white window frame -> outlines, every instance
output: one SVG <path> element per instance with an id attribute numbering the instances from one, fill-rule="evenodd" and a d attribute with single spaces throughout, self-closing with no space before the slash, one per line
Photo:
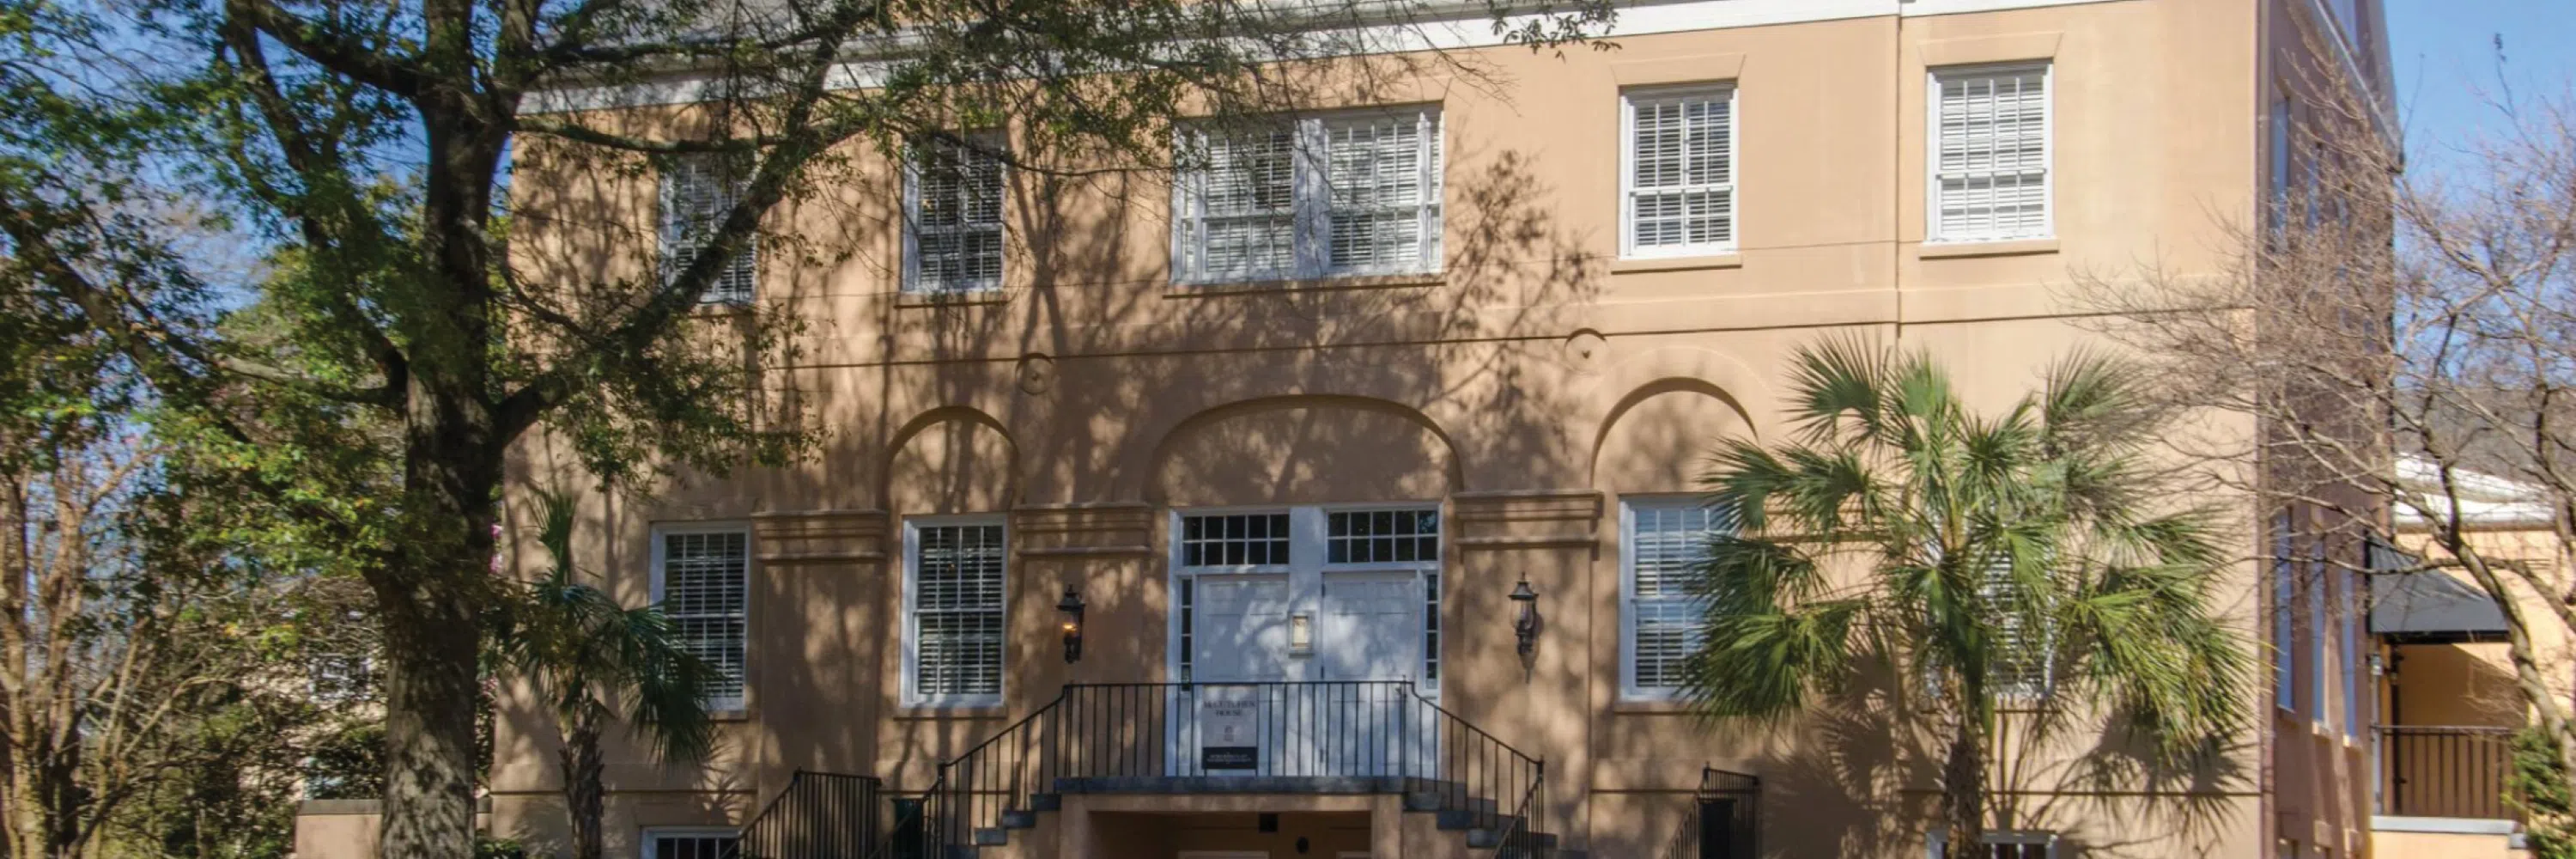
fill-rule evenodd
<path id="1" fill-rule="evenodd" d="M 641 828 L 637 844 L 638 859 L 656 859 L 654 847 L 659 838 L 693 838 L 726 837 L 735 839 L 735 858 L 741 859 L 741 842 L 742 830 L 736 828 L 711 826 L 651 826 Z"/>
<path id="2" fill-rule="evenodd" d="M 1005 514 L 956 514 L 906 517 L 903 524 L 901 585 L 902 595 L 902 697 L 908 707 L 990 707 L 1002 705 L 1010 684 L 1010 608 L 1013 595 L 1012 574 L 1014 563 L 1011 529 Z M 978 695 L 924 695 L 918 688 L 919 627 L 918 614 L 920 528 L 946 526 L 1000 526 L 1004 546 L 1001 595 L 1004 639 L 998 675 L 1001 683 L 994 693 Z"/>
<path id="3" fill-rule="evenodd" d="M 742 695 L 712 698 L 706 701 L 707 709 L 721 714 L 746 711 L 751 689 L 752 641 L 756 624 L 752 608 L 753 594 L 751 585 L 757 570 L 757 547 L 754 534 L 748 523 L 726 521 L 658 524 L 651 529 L 651 552 L 650 599 L 655 606 L 664 607 L 666 576 L 667 536 L 692 534 L 738 534 L 743 537 L 745 552 L 742 580 L 743 596 Z M 669 613 L 665 606 L 665 616 L 675 620 L 685 616 Z"/>
<path id="4" fill-rule="evenodd" d="M 970 294 L 1000 290 L 1008 273 L 1009 172 L 1007 162 L 996 164 L 998 187 L 997 221 L 989 228 L 997 234 L 997 252 L 999 256 L 994 279 L 958 285 L 928 283 L 923 280 L 919 239 L 924 230 L 919 224 L 921 175 L 924 156 L 917 149 L 905 153 L 903 162 L 902 291 L 907 294 L 926 295 Z M 969 157 L 985 157 L 983 149 L 1002 150 L 1008 146 L 1007 138 L 1001 131 L 981 131 L 962 135 L 966 142 L 926 141 L 916 146 L 955 146 Z M 984 231 L 983 225 L 933 228 L 934 233 L 968 233 Z"/>
<path id="5" fill-rule="evenodd" d="M 1365 277 L 1439 274 L 1445 266 L 1445 126 L 1442 104 L 1436 103 L 1365 108 L 1276 117 L 1264 121 L 1293 127 L 1291 156 L 1292 268 L 1285 271 L 1245 272 L 1207 272 L 1204 265 L 1205 211 L 1202 192 L 1207 174 L 1203 168 L 1182 172 L 1173 179 L 1169 259 L 1172 283 L 1190 285 L 1270 282 Z M 1327 125 L 1346 120 L 1410 115 L 1421 123 L 1423 200 L 1417 205 L 1419 247 L 1415 266 L 1331 268 L 1331 209 Z M 1192 137 L 1209 133 L 1206 127 L 1185 127 L 1176 131 L 1175 150 L 1200 145 Z"/>
<path id="6" fill-rule="evenodd" d="M 657 265 L 664 282 L 677 277 L 681 268 L 680 254 L 686 252 L 693 258 L 698 248 L 685 247 L 690 240 L 689 231 L 694 228 L 711 233 L 721 228 L 721 220 L 701 226 L 690 223 L 676 211 L 681 160 L 696 164 L 700 175 L 721 165 L 721 156 L 714 154 L 677 155 L 674 161 L 664 163 L 656 173 L 658 212 Z M 757 300 L 760 268 L 757 231 L 727 267 L 741 266 L 745 283 L 739 295 L 725 289 L 724 283 L 732 272 L 718 272 L 698 299 L 700 306 L 741 306 Z M 748 184 L 748 179 L 736 177 L 725 191 L 723 209 L 728 210 L 738 203 Z"/>
<path id="7" fill-rule="evenodd" d="M 2059 837 L 2057 833 L 2038 831 L 1987 831 L 1981 836 L 1987 846 L 2040 844 L 2045 846 L 2047 855 L 2053 859 L 2059 855 Z M 1938 830 L 1927 833 L 1927 859 L 1943 859 L 1948 832 Z"/>
<path id="8" fill-rule="evenodd" d="M 1638 613 L 1635 609 L 1637 585 L 1636 554 L 1638 509 L 1668 509 L 1704 506 L 1698 496 L 1672 494 L 1624 496 L 1620 499 L 1619 600 L 1619 694 L 1623 701 L 1667 701 L 1677 699 L 1681 691 L 1678 687 L 1639 687 L 1638 682 Z"/>
<path id="9" fill-rule="evenodd" d="M 1737 252 L 1741 242 L 1742 178 L 1741 148 L 1742 130 L 1738 86 L 1733 80 L 1686 84 L 1650 86 L 1622 89 L 1619 168 L 1620 202 L 1619 226 L 1620 256 L 1626 259 L 1652 259 L 1723 255 Z M 1699 186 L 1685 185 L 1657 191 L 1725 191 L 1729 197 L 1727 211 L 1728 239 L 1717 242 L 1639 248 L 1636 243 L 1636 200 L 1635 171 L 1636 107 L 1638 102 L 1679 101 L 1708 96 L 1722 96 L 1727 104 L 1728 145 L 1728 176 L 1725 182 Z"/>
<path id="10" fill-rule="evenodd" d="M 1924 121 L 1925 207 L 1925 243 L 1945 245 L 2041 240 L 2055 237 L 2057 207 L 2055 197 L 2057 173 L 2054 135 L 2058 89 L 2054 82 L 2054 60 L 2034 60 L 1928 68 Z M 1941 230 L 1942 193 L 1940 100 L 1943 80 L 1953 77 L 1978 77 L 2034 71 L 2040 72 L 2043 92 L 2042 227 L 2028 235 L 2003 233 L 1960 236 L 1944 235 Z"/>

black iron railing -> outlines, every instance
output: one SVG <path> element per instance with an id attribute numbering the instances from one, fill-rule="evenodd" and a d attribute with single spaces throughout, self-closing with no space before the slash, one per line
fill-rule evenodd
<path id="1" fill-rule="evenodd" d="M 872 777 L 798 771 L 791 776 L 789 783 L 741 830 L 739 848 L 744 859 L 842 859 L 862 855 L 886 839 L 881 825 L 885 799 L 878 779 Z"/>
<path id="2" fill-rule="evenodd" d="M 1141 792 L 1175 789 L 1179 780 L 1233 779 L 1242 790 L 1268 792 L 1313 789 L 1404 793 L 1410 809 L 1440 813 L 1445 823 L 1502 848 L 1517 839 L 1526 857 L 1554 836 L 1544 835 L 1544 765 L 1418 694 L 1409 681 L 1069 685 L 1052 701 L 940 767 L 937 779 L 918 799 L 918 811 L 901 815 L 877 859 L 950 858 L 960 854 L 952 848 L 999 845 L 1068 793 Z"/>
<path id="3" fill-rule="evenodd" d="M 2518 817 L 2505 799 L 2514 730 L 2509 728 L 2433 726 L 2383 726 L 2378 728 L 2383 814 L 2395 816 L 2507 819 Z"/>
<path id="4" fill-rule="evenodd" d="M 1665 859 L 1752 859 L 1758 852 L 1758 803 L 1761 782 L 1755 776 L 1704 767 L 1699 786 L 1685 815 L 1665 851 Z"/>

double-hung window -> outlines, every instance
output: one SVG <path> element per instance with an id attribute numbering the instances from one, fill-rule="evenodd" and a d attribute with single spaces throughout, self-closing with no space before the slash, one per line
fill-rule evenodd
<path id="1" fill-rule="evenodd" d="M 1174 279 L 1197 283 L 1425 273 L 1439 270 L 1442 232 L 1441 125 L 1437 107 L 1356 111 L 1183 130 L 1179 142 L 1187 168 L 1175 180 Z"/>
<path id="2" fill-rule="evenodd" d="M 1707 536 L 1723 522 L 1719 512 L 1691 498 L 1630 499 L 1623 504 L 1622 563 L 1622 696 L 1634 699 L 1652 699 L 1675 695 L 1684 683 L 1686 661 L 1703 639 L 1704 601 L 1690 585 L 1692 568 L 1705 550 Z"/>
<path id="3" fill-rule="evenodd" d="M 2054 658 L 2054 630 L 2048 625 L 2046 608 L 2026 605 L 2026 596 L 2014 574 L 2011 557 L 1998 555 L 1988 563 L 1981 585 L 1981 597 L 1995 613 L 1996 652 L 1989 664 L 1987 687 L 2004 696 L 2032 700 L 2046 696 L 2052 690 Z"/>
<path id="4" fill-rule="evenodd" d="M 2052 201 L 2050 66 L 2044 63 L 1933 70 L 1930 80 L 1929 239 L 1934 242 L 1970 242 L 2044 238 L 2053 234 Z"/>
<path id="5" fill-rule="evenodd" d="M 708 707 L 718 711 L 742 708 L 746 685 L 749 553 L 749 532 L 741 527 L 692 526 L 661 528 L 656 545 L 654 597 L 688 650 L 716 669 L 717 679 L 710 685 Z"/>
<path id="6" fill-rule="evenodd" d="M 2344 597 L 2341 603 L 2340 638 L 2345 726 L 2347 737 L 2358 740 L 2365 735 L 2363 696 L 2365 687 L 2363 680 L 2369 662 L 2361 650 L 2360 626 L 2367 607 L 2362 593 L 2363 581 L 2357 573 L 2337 576 L 2343 584 Z"/>
<path id="7" fill-rule="evenodd" d="M 2295 641 L 2296 569 L 2295 544 L 2292 532 L 2293 519 L 2289 512 L 2276 514 L 2272 524 L 2271 576 L 2273 580 L 2273 614 L 2272 645 L 2275 673 L 2275 705 L 2282 710 L 2296 710 L 2296 657 L 2292 648 Z"/>
<path id="8" fill-rule="evenodd" d="M 727 829 L 661 829 L 647 830 L 643 836 L 644 847 L 642 859 L 740 859 L 739 831 Z"/>
<path id="9" fill-rule="evenodd" d="M 1947 834 L 1943 832 L 1930 833 L 1928 859 L 2055 859 L 2058 839 L 2054 833 L 2029 831 L 1989 831 L 1982 834 L 1983 848 L 1971 851 L 1952 851 L 1947 848 Z"/>
<path id="10" fill-rule="evenodd" d="M 1005 525 L 996 517 L 926 519 L 906 522 L 908 698 L 915 703 L 979 705 L 999 704 L 1003 691 L 1006 566 Z"/>
<path id="11" fill-rule="evenodd" d="M 664 278 L 673 278 L 692 264 L 745 192 L 745 178 L 732 160 L 712 155 L 690 155 L 665 161 L 660 177 L 661 239 L 660 258 Z M 753 300 L 757 268 L 757 241 L 747 241 L 707 285 L 700 298 L 702 304 L 742 304 Z"/>
<path id="12" fill-rule="evenodd" d="M 2327 669 L 2329 652 L 2327 629 L 2329 599 L 2327 591 L 2330 583 L 2326 574 L 2328 563 L 2326 542 L 2321 534 L 2311 538 L 2307 580 L 2308 607 L 2306 627 L 2310 645 L 2310 714 L 2314 727 L 2322 732 L 2328 725 L 2328 700 L 2333 683 L 2331 674 Z"/>
<path id="13" fill-rule="evenodd" d="M 1705 85 L 1688 87 L 1643 89 L 1623 92 L 1623 145 L 1622 256 L 1632 258 L 1704 255 L 1731 252 L 1736 246 L 1736 122 L 1735 89 L 1732 85 Z"/>
<path id="14" fill-rule="evenodd" d="M 911 150 L 906 172 L 904 290 L 915 293 L 950 293 L 997 289 L 1001 284 L 1004 254 L 1003 198 L 1005 166 L 999 149 L 1007 143 L 999 134 L 981 134 L 960 140 L 936 139 L 919 142 Z"/>

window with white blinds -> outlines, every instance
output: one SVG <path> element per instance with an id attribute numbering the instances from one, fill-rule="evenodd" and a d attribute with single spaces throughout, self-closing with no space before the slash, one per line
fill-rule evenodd
<path id="1" fill-rule="evenodd" d="M 1005 165 L 998 148 L 1007 144 L 1000 135 L 977 135 L 964 142 L 937 139 L 915 145 L 907 171 L 905 289 L 913 293 L 940 293 L 995 289 L 1001 285 L 1004 251 L 1003 197 Z"/>
<path id="2" fill-rule="evenodd" d="M 1624 142 L 1622 254 L 1628 257 L 1686 256 L 1728 252 L 1736 246 L 1736 118 L 1734 86 L 1723 85 L 1629 91 L 1623 94 Z"/>
<path id="3" fill-rule="evenodd" d="M 1175 182 L 1175 279 L 1196 283 L 1430 272 L 1439 269 L 1442 225 L 1440 114 L 1435 108 L 1337 113 L 1246 127 L 1187 130 L 1180 141 L 1192 164 Z"/>
<path id="4" fill-rule="evenodd" d="M 1006 544 L 1003 523 L 994 518 L 908 523 L 908 672 L 910 697 L 914 702 L 983 704 L 1001 701 L 1004 665 Z"/>
<path id="5" fill-rule="evenodd" d="M 653 596 L 689 651 L 717 669 L 718 677 L 709 691 L 709 707 L 718 710 L 739 709 L 744 702 L 747 652 L 749 533 L 741 528 L 663 529 L 658 540 Z"/>
<path id="6" fill-rule="evenodd" d="M 1674 695 L 1683 683 L 1685 664 L 1702 639 L 1705 605 L 1691 586 L 1691 568 L 1701 557 L 1709 533 L 1721 523 L 1717 512 L 1689 498 L 1668 499 L 1631 499 L 1624 503 L 1622 546 L 1622 642 L 1623 694 L 1634 699 Z"/>
<path id="7" fill-rule="evenodd" d="M 1931 75 L 1930 240 L 1937 242 L 1991 241 L 2047 237 L 2052 234 L 2050 66 L 2036 65 L 1935 70 Z"/>
<path id="8" fill-rule="evenodd" d="M 663 164 L 660 183 L 661 229 L 661 260 L 664 278 L 673 277 L 693 263 L 699 252 L 720 228 L 723 220 L 742 197 L 746 183 L 739 171 L 718 156 L 698 155 L 670 159 Z M 710 282 L 700 298 L 702 304 L 741 304 L 753 299 L 756 275 L 757 241 L 750 241 Z"/>
<path id="9" fill-rule="evenodd" d="M 1988 688 L 2003 696 L 2028 699 L 2042 697 L 2050 691 L 2053 678 L 2051 655 L 2051 630 L 2044 628 L 2034 629 L 2021 602 L 2009 557 L 1999 557 L 1990 563 L 1981 586 L 1981 598 L 1995 610 L 1997 645 L 1988 665 Z"/>

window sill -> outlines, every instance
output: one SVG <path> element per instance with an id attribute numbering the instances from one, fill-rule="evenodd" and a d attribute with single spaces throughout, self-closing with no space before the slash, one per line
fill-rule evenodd
<path id="1" fill-rule="evenodd" d="M 899 720 L 936 720 L 940 719 L 997 720 L 1007 717 L 1008 711 L 1004 705 L 997 704 L 909 704 L 898 707 L 892 717 Z"/>
<path id="2" fill-rule="evenodd" d="M 720 723 L 731 722 L 748 722 L 752 720 L 752 715 L 748 707 L 736 706 L 710 710 L 706 715 L 707 721 Z"/>
<path id="3" fill-rule="evenodd" d="M 1172 281 L 1166 297 L 1185 298 L 1245 294 L 1406 288 L 1439 286 L 1445 283 L 1445 275 L 1437 273 L 1381 275 L 1216 282 Z"/>
<path id="4" fill-rule="evenodd" d="M 1989 241 L 1925 242 L 1919 247 L 1919 258 L 1926 259 L 1969 258 L 2053 254 L 2059 252 L 2059 241 L 2055 238 Z"/>
<path id="5" fill-rule="evenodd" d="M 1010 293 L 1001 287 L 973 290 L 945 291 L 897 291 L 895 305 L 904 308 L 1007 304 L 1010 300 Z"/>
<path id="6" fill-rule="evenodd" d="M 1687 701 L 1671 698 L 1647 698 L 1623 697 L 1613 702 L 1612 712 L 1621 714 L 1644 715 L 1684 715 L 1691 712 L 1691 705 Z"/>
<path id="7" fill-rule="evenodd" d="M 1610 271 L 1615 274 L 1625 273 L 1733 269 L 1742 268 L 1742 254 L 1730 252 L 1717 254 L 1686 256 L 1636 258 L 1623 258 L 1611 262 Z"/>

